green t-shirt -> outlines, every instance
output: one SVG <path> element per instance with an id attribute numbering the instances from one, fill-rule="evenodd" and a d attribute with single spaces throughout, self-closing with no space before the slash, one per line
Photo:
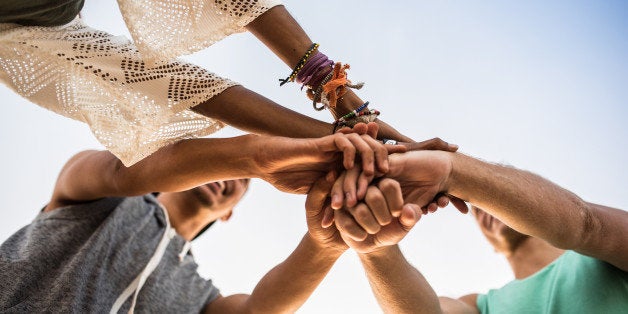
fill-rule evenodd
<path id="1" fill-rule="evenodd" d="M 568 314 L 581 313 L 602 313 L 606 314 L 619 313 L 628 313 L 628 272 L 623 271 L 603 261 L 576 253 L 572 251 L 568 251 L 552 263 L 533 275 L 522 280 L 514 280 L 500 289 L 490 290 L 487 294 L 477 296 L 477 306 L 481 313 L 564 313 Z"/>
<path id="2" fill-rule="evenodd" d="M 58 26 L 69 23 L 78 15 L 84 4 L 84 0 L 0 0 L 0 23 L 14 23 L 31 26 Z"/>

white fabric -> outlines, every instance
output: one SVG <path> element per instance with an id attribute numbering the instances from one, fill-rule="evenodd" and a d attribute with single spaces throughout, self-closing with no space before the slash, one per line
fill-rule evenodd
<path id="1" fill-rule="evenodd" d="M 171 239 L 176 235 L 176 230 L 171 227 L 167 211 L 163 205 L 159 205 L 165 217 L 166 224 L 166 228 L 159 243 L 158 244 L 153 255 L 143 270 L 129 285 L 116 300 L 113 305 L 110 313 L 114 314 L 118 312 L 127 299 L 133 294 L 132 302 L 129 311 L 130 314 L 134 313 L 134 309 L 137 301 L 137 298 L 141 289 L 150 275 L 159 264 Z M 187 245 L 190 242 L 186 242 Z"/>
<path id="2" fill-rule="evenodd" d="M 150 65 L 169 60 L 179 56 L 195 52 L 207 47 L 229 35 L 244 31 L 244 27 L 260 15 L 275 6 L 282 3 L 277 0 L 118 0 L 120 10 L 133 39 L 145 62 Z"/>
<path id="3" fill-rule="evenodd" d="M 27 99 L 58 114 L 87 123 L 98 140 L 128 167 L 164 146 L 182 139 L 206 136 L 222 128 L 225 124 L 195 113 L 189 109 L 211 98 L 236 83 L 217 76 L 197 66 L 172 58 L 202 49 L 235 32 L 242 31 L 243 27 L 279 1 L 231 0 L 202 1 L 194 0 L 119 0 L 119 6 L 131 34 L 141 49 L 141 55 L 133 43 L 121 36 L 116 36 L 88 27 L 78 18 L 66 25 L 58 27 L 31 27 L 12 24 L 0 24 L 0 81 Z M 146 61 L 160 65 L 152 67 Z"/>

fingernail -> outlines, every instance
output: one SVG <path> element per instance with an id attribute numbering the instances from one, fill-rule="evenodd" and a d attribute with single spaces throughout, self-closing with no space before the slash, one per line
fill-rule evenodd
<path id="1" fill-rule="evenodd" d="M 338 209 L 336 208 L 339 207 L 334 205 L 338 205 L 336 204 L 341 203 L 341 199 L 340 195 L 336 194 L 332 195 L 332 206 L 334 206 L 334 209 Z"/>
<path id="2" fill-rule="evenodd" d="M 351 193 L 347 192 L 345 195 L 347 203 L 348 202 L 353 200 L 353 197 Z"/>
<path id="3" fill-rule="evenodd" d="M 456 144 L 449 144 L 449 147 L 453 149 L 457 149 L 460 147 Z"/>

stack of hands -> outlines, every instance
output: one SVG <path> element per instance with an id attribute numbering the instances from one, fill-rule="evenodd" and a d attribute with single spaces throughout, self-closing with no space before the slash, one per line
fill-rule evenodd
<path id="1" fill-rule="evenodd" d="M 361 157 L 359 162 L 347 159 L 346 149 L 343 153 L 344 169 L 333 169 L 313 183 L 306 199 L 306 216 L 310 236 L 325 247 L 344 250 L 350 247 L 359 253 L 368 254 L 399 243 L 423 215 L 453 203 L 463 214 L 468 211 L 465 202 L 452 196 L 446 194 L 446 181 L 451 170 L 451 166 L 446 159 L 429 154 L 421 159 L 430 159 L 431 163 L 417 162 L 417 157 L 421 158 L 421 151 L 436 150 L 454 152 L 459 148 L 437 138 L 417 143 L 401 143 L 397 145 L 383 144 L 375 139 L 378 131 L 378 125 L 374 123 L 357 125 L 352 129 L 346 128 L 338 131 L 349 138 Z"/>

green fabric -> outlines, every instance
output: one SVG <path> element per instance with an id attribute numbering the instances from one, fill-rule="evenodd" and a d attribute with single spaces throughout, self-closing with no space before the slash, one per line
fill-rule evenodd
<path id="1" fill-rule="evenodd" d="M 0 0 L 0 23 L 14 23 L 31 26 L 57 26 L 69 23 L 78 15 L 84 4 L 84 0 Z"/>
<path id="2" fill-rule="evenodd" d="M 477 306 L 481 313 L 566 313 L 570 314 L 579 313 L 603 313 L 607 314 L 620 313 L 628 314 L 628 273 L 600 260 L 582 255 L 572 251 L 568 251 L 555 261 L 535 274 L 522 280 L 515 280 L 499 289 L 491 290 L 485 295 L 479 295 L 477 299 Z"/>

